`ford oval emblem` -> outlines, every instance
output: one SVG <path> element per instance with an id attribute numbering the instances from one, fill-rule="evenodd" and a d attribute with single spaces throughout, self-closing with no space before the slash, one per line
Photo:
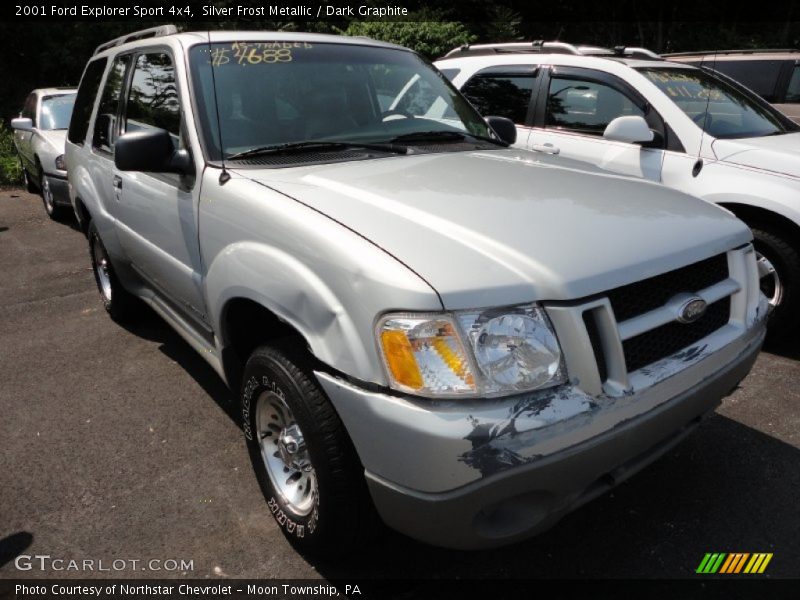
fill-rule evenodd
<path id="1" fill-rule="evenodd" d="M 682 323 L 687 324 L 695 322 L 705 314 L 707 307 L 707 302 L 699 297 L 693 297 L 683 302 L 678 310 L 677 320 Z"/>

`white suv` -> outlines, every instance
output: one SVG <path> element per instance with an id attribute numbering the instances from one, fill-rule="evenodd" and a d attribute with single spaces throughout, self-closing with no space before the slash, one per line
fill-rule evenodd
<path id="1" fill-rule="evenodd" d="M 733 212 L 753 229 L 759 260 L 761 286 L 774 308 L 770 327 L 772 340 L 791 336 L 800 321 L 800 127 L 755 94 L 725 76 L 695 67 L 664 61 L 657 55 L 642 48 L 617 48 L 613 50 L 553 42 L 478 45 L 456 49 L 435 64 L 456 85 L 482 114 L 506 116 L 518 125 L 517 145 L 535 151 L 584 161 L 609 172 L 651 180 L 719 204 Z"/>

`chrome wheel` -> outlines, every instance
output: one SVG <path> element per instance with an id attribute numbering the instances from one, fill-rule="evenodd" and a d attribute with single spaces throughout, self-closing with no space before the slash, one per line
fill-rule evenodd
<path id="1" fill-rule="evenodd" d="M 55 209 L 54 204 L 54 200 L 52 191 L 47 177 L 43 176 L 41 177 L 42 187 L 42 195 L 46 211 L 48 215 L 52 215 Z"/>
<path id="2" fill-rule="evenodd" d="M 95 238 L 92 245 L 94 261 L 94 269 L 100 291 L 106 303 L 110 303 L 112 298 L 112 292 L 110 272 L 110 265 L 108 256 L 104 248 L 98 238 Z"/>
<path id="3" fill-rule="evenodd" d="M 256 409 L 256 423 L 258 440 L 264 464 L 273 488 L 281 497 L 286 507 L 297 516 L 305 516 L 311 513 L 318 501 L 318 488 L 316 474 L 310 458 L 303 434 L 291 411 L 280 394 L 274 390 L 266 390 L 258 397 Z"/>
<path id="4" fill-rule="evenodd" d="M 776 308 L 782 301 L 784 290 L 776 269 L 770 260 L 765 257 L 762 253 L 756 252 L 758 273 L 761 291 L 765 294 L 769 301 L 770 310 Z"/>

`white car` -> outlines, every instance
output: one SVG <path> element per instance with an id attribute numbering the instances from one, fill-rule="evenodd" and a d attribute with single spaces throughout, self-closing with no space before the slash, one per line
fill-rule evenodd
<path id="1" fill-rule="evenodd" d="M 583 160 L 608 172 L 651 180 L 726 207 L 753 228 L 762 287 L 773 308 L 770 337 L 774 340 L 790 336 L 800 321 L 800 127 L 752 92 L 723 75 L 687 65 L 668 62 L 644 49 L 578 47 L 558 42 L 479 45 L 459 48 L 434 64 L 460 89 L 482 114 L 510 117 L 518 126 L 517 145 L 536 152 Z"/>
<path id="2" fill-rule="evenodd" d="M 19 117 L 11 120 L 11 125 L 14 130 L 14 141 L 21 162 L 26 185 L 29 192 L 39 192 L 42 196 L 46 212 L 53 220 L 71 212 L 66 169 L 64 158 L 66 136 L 75 98 L 76 90 L 72 88 L 44 88 L 34 90 L 28 95 Z"/>

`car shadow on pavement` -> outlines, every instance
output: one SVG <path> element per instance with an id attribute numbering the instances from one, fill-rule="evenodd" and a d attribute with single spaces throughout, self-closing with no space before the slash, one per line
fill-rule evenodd
<path id="1" fill-rule="evenodd" d="M 705 552 L 774 552 L 768 575 L 775 577 L 797 577 L 797 561 L 800 556 L 800 515 L 797 492 L 800 486 L 800 449 L 728 418 L 717 415 L 704 422 L 684 443 L 630 480 L 564 518 L 556 527 L 527 541 L 497 549 L 467 552 L 435 548 L 390 532 L 365 552 L 334 563 L 309 559 L 320 574 L 329 579 L 384 578 L 388 579 L 507 578 L 671 578 L 692 577 Z"/>
<path id="2" fill-rule="evenodd" d="M 33 535 L 26 531 L 21 531 L 0 539 L 0 568 L 12 561 L 30 547 L 33 541 Z"/>
<path id="3" fill-rule="evenodd" d="M 233 394 L 210 365 L 157 314 L 147 306 L 142 303 L 141 312 L 135 322 L 121 324 L 126 330 L 137 336 L 160 344 L 158 349 L 165 355 L 179 364 L 218 405 L 229 418 L 241 429 L 241 422 L 235 407 L 235 399 Z"/>

